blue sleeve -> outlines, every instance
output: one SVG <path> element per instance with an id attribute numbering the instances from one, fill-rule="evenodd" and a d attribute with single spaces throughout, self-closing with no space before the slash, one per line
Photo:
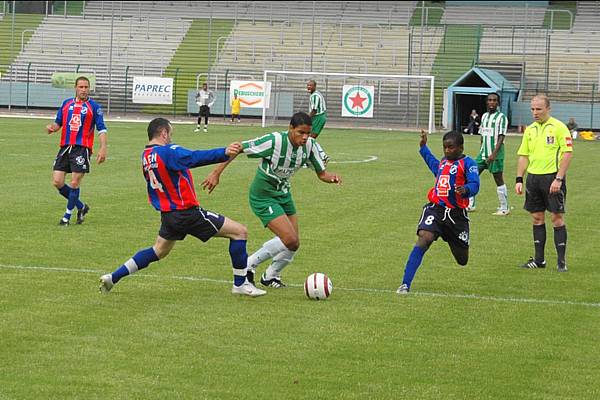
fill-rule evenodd
<path id="1" fill-rule="evenodd" d="M 55 119 L 55 123 L 59 126 L 62 126 L 63 114 L 63 110 L 65 103 L 64 101 L 59 108 Z"/>
<path id="2" fill-rule="evenodd" d="M 426 163 L 433 175 L 437 177 L 440 162 L 436 158 L 431 152 L 427 146 L 425 145 L 426 146 L 421 146 L 419 152 L 422 157 Z"/>
<path id="3" fill-rule="evenodd" d="M 477 165 L 473 159 L 469 157 L 465 157 L 465 165 L 466 183 L 464 186 L 468 191 L 461 197 L 470 197 L 474 196 L 479 192 L 480 182 L 480 178 Z"/>
<path id="4" fill-rule="evenodd" d="M 209 150 L 191 150 L 175 145 L 169 147 L 167 162 L 167 168 L 174 170 L 183 170 L 200 166 L 220 163 L 228 160 L 229 158 L 225 153 L 225 148 L 217 148 Z"/>
<path id="5" fill-rule="evenodd" d="M 96 129 L 98 130 L 98 133 L 106 133 L 107 129 L 104 122 L 102 109 L 100 105 L 96 103 L 96 109 L 94 110 L 95 120 Z"/>

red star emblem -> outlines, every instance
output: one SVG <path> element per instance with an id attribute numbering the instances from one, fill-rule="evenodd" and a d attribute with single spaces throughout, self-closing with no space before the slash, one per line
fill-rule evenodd
<path id="1" fill-rule="evenodd" d="M 360 97 L 360 93 L 358 92 L 357 91 L 355 95 L 356 96 L 348 98 L 352 101 L 352 107 L 350 108 L 355 108 L 359 107 L 362 109 L 364 109 L 363 102 L 368 99 Z"/>

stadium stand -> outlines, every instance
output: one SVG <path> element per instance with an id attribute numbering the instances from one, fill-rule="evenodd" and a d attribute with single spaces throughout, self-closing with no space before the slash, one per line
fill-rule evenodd
<path id="1" fill-rule="evenodd" d="M 507 2 L 510 6 L 499 6 L 504 2 L 494 2 L 494 6 L 468 5 L 446 5 L 444 14 L 442 18 L 442 24 L 474 25 L 505 26 L 531 26 L 540 27 L 544 24 L 545 7 L 526 7 L 512 5 L 516 2 Z M 467 2 L 451 2 L 454 3 L 469 3 Z M 528 4 L 526 1 L 522 3 Z"/>
<path id="2" fill-rule="evenodd" d="M 241 20 L 256 22 L 260 21 L 273 23 L 277 21 L 313 21 L 313 1 L 296 1 L 292 3 L 273 1 L 200 1 L 125 1 L 115 3 L 115 13 L 120 17 L 131 16 L 141 18 L 151 17 L 192 18 L 213 18 Z M 315 21 L 332 22 L 341 22 L 370 23 L 378 21 L 400 24 L 407 24 L 416 1 L 383 1 L 361 2 L 320 1 L 316 4 L 317 8 L 314 17 Z M 86 5 L 86 14 L 102 18 L 110 16 L 112 3 L 103 1 L 88 1 Z"/>
<path id="3" fill-rule="evenodd" d="M 78 17 L 49 16 L 44 19 L 12 65 L 14 80 L 24 79 L 29 74 L 33 82 L 49 82 L 53 71 L 69 71 L 94 72 L 97 78 L 97 98 L 104 102 L 108 93 L 109 71 L 107 62 L 110 50 L 110 26 L 106 20 Z M 133 74 L 150 75 L 162 75 L 190 25 L 188 20 L 151 19 L 141 20 L 129 18 L 114 21 L 112 69 L 111 78 L 116 98 L 126 99 L 125 91 L 126 68 L 130 78 Z M 71 42 L 72 32 L 77 32 L 76 39 Z M 118 89 L 124 92 L 119 97 Z"/>

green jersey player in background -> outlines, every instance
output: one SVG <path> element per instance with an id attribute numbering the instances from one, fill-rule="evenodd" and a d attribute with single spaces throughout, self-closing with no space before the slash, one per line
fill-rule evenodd
<path id="1" fill-rule="evenodd" d="M 298 222 L 295 205 L 290 190 L 290 178 L 304 165 L 310 163 L 321 181 L 340 185 L 342 181 L 341 176 L 327 172 L 325 163 L 315 141 L 311 136 L 311 117 L 302 111 L 292 116 L 288 131 L 271 133 L 257 138 L 242 142 L 243 151 L 250 158 L 260 158 L 261 160 L 249 192 L 249 202 L 252 210 L 265 227 L 269 228 L 276 236 L 267 242 L 257 251 L 248 258 L 247 279 L 253 283 L 256 266 L 272 257 L 272 263 L 262 275 L 260 281 L 265 286 L 276 288 L 286 287 L 281 278 L 281 272 L 293 259 L 300 245 Z M 234 159 L 230 160 L 217 166 L 202 183 L 202 187 L 210 192 L 218 185 L 220 176 L 225 168 Z"/>
<path id="2" fill-rule="evenodd" d="M 309 114 L 312 124 L 310 136 L 316 140 L 322 131 L 327 120 L 327 109 L 324 97 L 320 92 L 316 90 L 317 85 L 315 80 L 309 80 L 307 83 L 307 90 L 310 94 L 309 103 Z M 319 144 L 315 142 L 318 150 L 321 154 L 321 158 L 327 163 L 329 159 L 328 155 L 324 152 Z"/>
<path id="3" fill-rule="evenodd" d="M 497 186 L 497 194 L 499 201 L 499 206 L 493 215 L 505 216 L 510 213 L 508 202 L 507 188 L 504 182 L 503 176 L 504 158 L 504 141 L 508 124 L 506 116 L 498 110 L 500 103 L 499 94 L 492 93 L 487 96 L 486 100 L 487 112 L 482 116 L 479 131 L 481 138 L 481 146 L 480 151 L 476 160 L 480 174 L 487 169 L 491 172 Z M 475 203 L 474 198 L 470 198 L 469 211 L 475 211 Z"/>

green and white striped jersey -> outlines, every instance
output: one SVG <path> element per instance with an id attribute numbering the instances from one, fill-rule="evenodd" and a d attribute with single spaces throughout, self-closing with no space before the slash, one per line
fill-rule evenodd
<path id="1" fill-rule="evenodd" d="M 507 125 L 507 118 L 501 111 L 497 111 L 491 114 L 487 111 L 482 117 L 479 132 L 482 137 L 482 142 L 480 150 L 480 154 L 483 159 L 487 159 L 491 155 L 495 148 L 499 135 L 506 135 Z"/>
<path id="2" fill-rule="evenodd" d="M 309 105 L 309 113 L 313 111 L 311 110 L 316 110 L 316 114 L 314 115 L 319 115 L 325 113 L 327 109 L 323 95 L 318 91 L 315 90 L 310 96 Z"/>
<path id="3" fill-rule="evenodd" d="M 296 147 L 290 142 L 287 131 L 283 132 L 274 132 L 257 138 L 242 142 L 243 152 L 250 158 L 262 158 L 250 190 L 252 194 L 260 196 L 274 196 L 288 193 L 290 188 L 289 180 L 304 164 L 311 163 L 317 173 L 326 169 L 323 161 L 313 138 L 309 138 L 305 145 Z"/>

